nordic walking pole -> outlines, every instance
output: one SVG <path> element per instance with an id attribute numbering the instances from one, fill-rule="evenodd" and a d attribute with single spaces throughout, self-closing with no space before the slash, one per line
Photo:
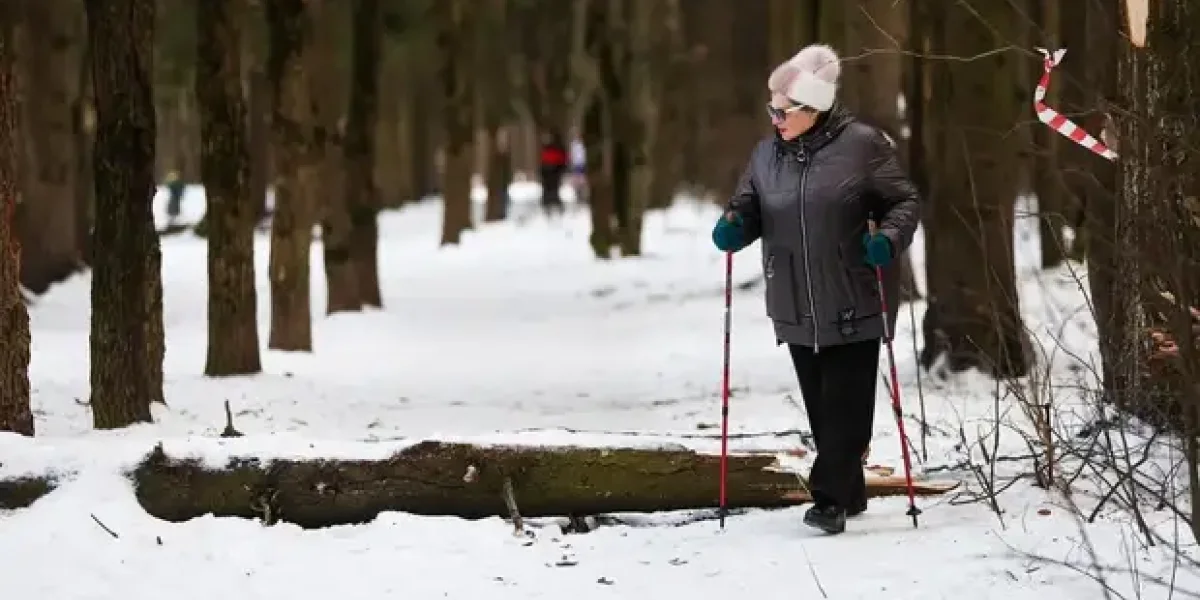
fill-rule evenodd
<path id="1" fill-rule="evenodd" d="M 723 351 L 722 400 L 721 448 L 719 494 L 719 514 L 720 528 L 724 529 L 727 512 L 727 477 L 728 443 L 729 402 L 730 390 L 730 354 L 732 277 L 733 252 L 727 252 L 725 263 L 724 324 Z"/>
<path id="2" fill-rule="evenodd" d="M 884 336 L 890 373 L 890 389 L 893 411 L 899 432 L 909 505 L 906 515 L 911 516 L 915 528 L 918 526 L 918 516 L 922 513 L 916 505 L 911 470 L 911 462 L 909 454 L 908 441 L 905 430 L 899 392 L 897 368 L 894 356 L 892 335 L 888 315 L 888 307 L 884 288 L 882 267 L 875 265 L 876 280 L 879 294 L 884 331 Z M 873 236 L 877 231 L 877 226 L 874 220 L 868 220 L 868 231 Z"/>

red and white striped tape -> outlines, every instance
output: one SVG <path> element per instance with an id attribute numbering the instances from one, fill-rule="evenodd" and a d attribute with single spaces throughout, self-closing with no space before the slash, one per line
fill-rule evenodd
<path id="1" fill-rule="evenodd" d="M 1119 157 L 1116 153 L 1076 124 L 1045 104 L 1045 100 L 1051 72 L 1061 61 L 1067 49 L 1059 49 L 1052 53 L 1045 49 L 1038 48 L 1044 57 L 1044 70 L 1039 82 L 1034 91 L 1034 107 L 1039 120 L 1055 131 L 1087 149 L 1111 161 Z"/>

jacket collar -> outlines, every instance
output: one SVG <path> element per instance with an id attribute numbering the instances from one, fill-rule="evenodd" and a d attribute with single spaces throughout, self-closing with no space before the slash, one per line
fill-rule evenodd
<path id="1" fill-rule="evenodd" d="M 784 155 L 805 156 L 817 152 L 838 136 L 854 119 L 853 115 L 839 103 L 835 104 L 829 111 L 821 113 L 813 127 L 793 140 L 782 140 L 777 130 L 774 135 L 775 146 L 777 154 Z"/>

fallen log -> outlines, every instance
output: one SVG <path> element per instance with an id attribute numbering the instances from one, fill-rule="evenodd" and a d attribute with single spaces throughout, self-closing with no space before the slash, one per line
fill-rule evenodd
<path id="1" fill-rule="evenodd" d="M 4 480 L 0 480 L 0 510 L 9 510 L 25 508 L 37 500 L 51 492 L 55 486 L 55 481 L 49 477 L 24 476 L 19 478 Z"/>
<path id="2" fill-rule="evenodd" d="M 132 471 L 138 501 L 150 515 L 175 523 L 207 514 L 289 522 L 307 528 L 368 522 L 384 511 L 472 518 L 510 515 L 505 492 L 506 480 L 520 512 L 525 517 L 587 515 L 623 512 L 649 512 L 716 507 L 717 502 L 719 457 L 682 450 L 524 446 L 491 446 L 423 441 L 382 460 L 281 460 L 233 459 L 222 469 L 210 469 L 198 460 L 167 457 L 160 444 Z M 764 507 L 768 509 L 807 502 L 796 474 L 766 470 L 777 460 L 773 454 L 731 456 L 728 465 L 728 503 L 730 508 Z M 904 482 L 875 477 L 868 490 L 872 496 L 904 494 Z M 929 487 L 924 493 L 941 493 L 941 488 Z"/>

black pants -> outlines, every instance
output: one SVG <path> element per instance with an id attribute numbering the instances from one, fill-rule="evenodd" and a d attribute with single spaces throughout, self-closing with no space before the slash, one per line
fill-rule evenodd
<path id="1" fill-rule="evenodd" d="M 849 508 L 865 500 L 866 490 L 861 457 L 868 447 L 872 434 L 879 355 L 881 342 L 876 340 L 822 347 L 815 355 L 811 347 L 788 344 L 818 452 L 808 481 L 815 503 Z"/>

